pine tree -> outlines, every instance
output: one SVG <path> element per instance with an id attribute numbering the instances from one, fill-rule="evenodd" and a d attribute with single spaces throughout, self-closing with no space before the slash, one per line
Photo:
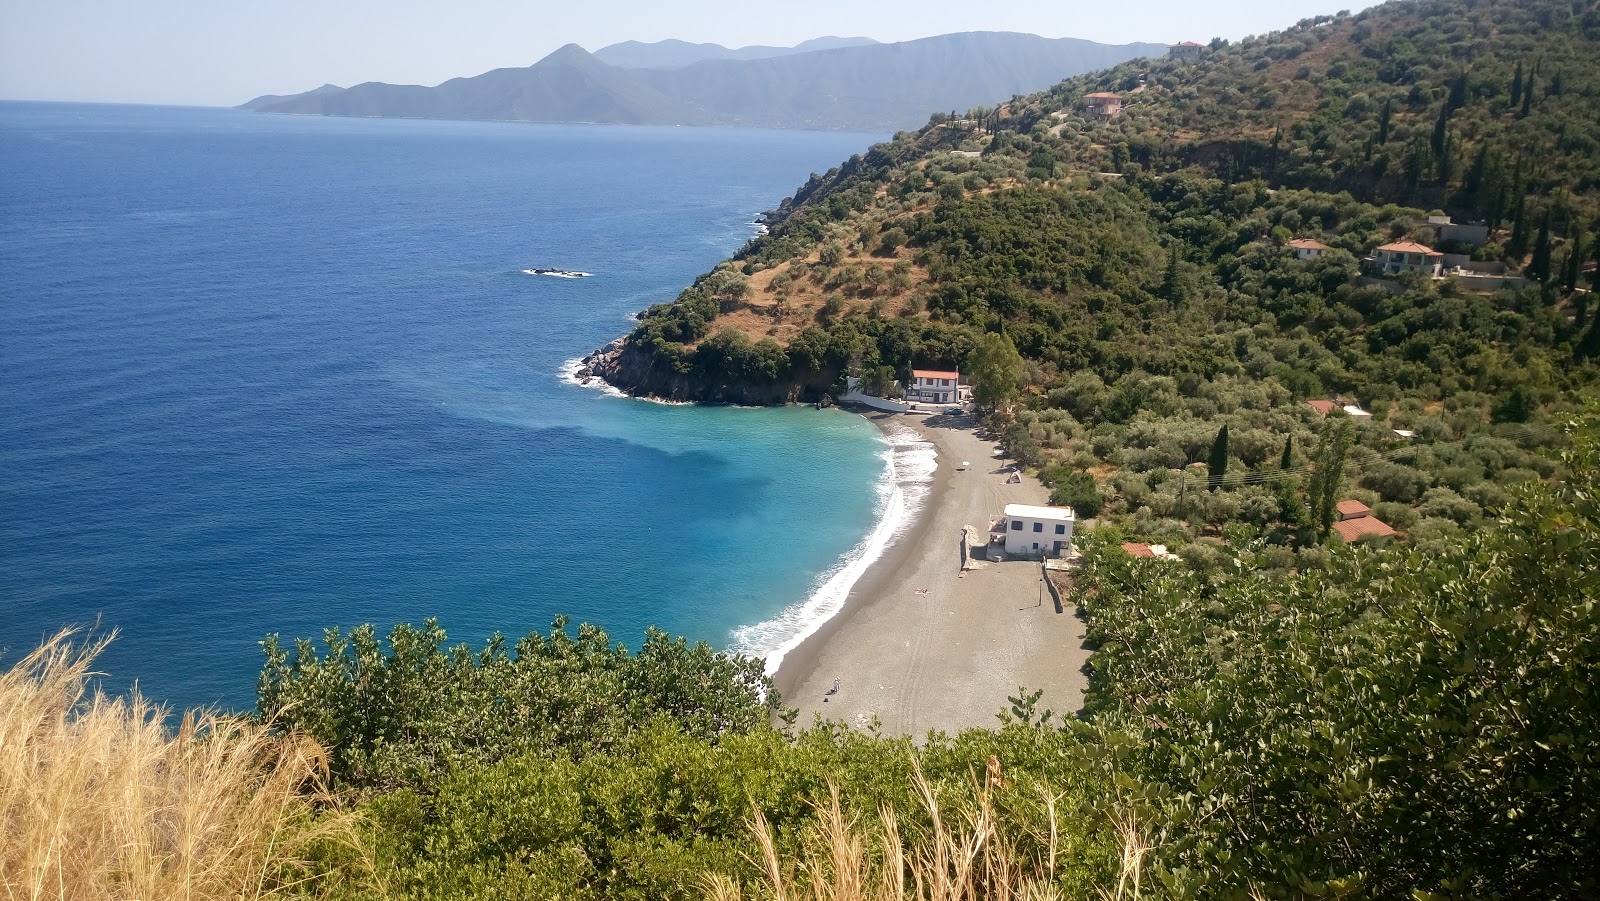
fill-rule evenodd
<path id="1" fill-rule="evenodd" d="M 1551 245 L 1550 224 L 1551 214 L 1548 208 L 1543 213 L 1537 239 L 1535 243 L 1531 259 L 1526 271 L 1526 276 L 1543 281 L 1548 279 L 1551 273 Z"/>
<path id="2" fill-rule="evenodd" d="M 1208 473 L 1209 487 L 1213 490 L 1218 488 L 1227 470 L 1229 451 L 1229 432 L 1228 427 L 1225 423 L 1219 431 L 1211 449 L 1208 461 Z"/>
<path id="3" fill-rule="evenodd" d="M 1523 93 L 1523 85 L 1524 79 L 1522 63 L 1519 60 L 1516 67 L 1511 89 L 1509 106 L 1515 106 L 1521 102 Z"/>

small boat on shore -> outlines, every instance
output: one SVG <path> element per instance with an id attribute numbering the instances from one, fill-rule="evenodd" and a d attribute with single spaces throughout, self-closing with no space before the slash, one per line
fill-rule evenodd
<path id="1" fill-rule="evenodd" d="M 591 273 L 553 268 L 531 268 L 522 270 L 525 274 L 546 276 L 572 279 L 589 277 Z"/>

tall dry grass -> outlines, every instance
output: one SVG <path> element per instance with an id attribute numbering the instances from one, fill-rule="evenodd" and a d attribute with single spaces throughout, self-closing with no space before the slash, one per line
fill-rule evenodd
<path id="1" fill-rule="evenodd" d="M 930 819 L 931 829 L 909 840 L 892 807 L 880 807 L 878 829 L 871 831 L 845 814 L 837 786 L 830 784 L 830 802 L 818 806 L 813 839 L 796 861 L 783 860 L 771 825 L 758 809 L 749 823 L 760 851 L 763 878 L 751 897 L 781 901 L 1058 901 L 1063 897 L 1055 885 L 1062 854 L 1056 798 L 1045 791 L 1042 797 L 1048 818 L 1047 831 L 1038 837 L 1043 853 L 1022 854 L 1012 836 L 998 823 L 990 794 L 995 778 L 977 789 L 975 801 L 949 810 L 919 768 L 912 775 L 919 803 Z M 1121 850 L 1118 878 L 1113 887 L 1084 886 L 1079 894 L 1094 894 L 1111 901 L 1138 901 L 1144 860 L 1151 849 L 1137 820 L 1128 815 L 1114 824 Z M 705 896 L 712 901 L 745 901 L 744 887 L 724 874 L 711 874 L 705 879 Z M 991 777 L 997 775 L 997 762 L 991 760 Z"/>
<path id="2" fill-rule="evenodd" d="M 315 841 L 354 841 L 349 817 L 315 808 L 329 801 L 324 784 L 325 762 L 321 748 L 305 737 L 278 735 L 252 721 L 205 711 L 187 713 L 175 731 L 167 725 L 167 710 L 133 693 L 125 699 L 90 690 L 93 661 L 113 636 L 83 641 L 66 629 L 0 675 L 0 880 L 7 901 L 129 899 L 261 899 L 312 894 L 318 885 L 301 857 Z"/>

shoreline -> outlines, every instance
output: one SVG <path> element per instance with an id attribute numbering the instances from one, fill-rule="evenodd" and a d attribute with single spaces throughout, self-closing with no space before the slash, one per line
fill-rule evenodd
<path id="1" fill-rule="evenodd" d="M 822 651 L 839 630 L 853 618 L 866 599 L 878 597 L 885 593 L 893 576 L 904 568 L 912 552 L 924 541 L 935 511 L 940 507 L 949 488 L 949 474 L 938 444 L 930 439 L 923 430 L 904 421 L 903 414 L 894 414 L 841 403 L 839 408 L 866 418 L 887 435 L 889 423 L 897 423 L 915 431 L 935 449 L 936 468 L 920 509 L 911 513 L 912 520 L 893 536 L 882 552 L 850 587 L 839 609 L 820 622 L 797 645 L 785 651 L 772 677 L 782 699 L 788 703 L 802 676 L 816 670 Z"/>
<path id="2" fill-rule="evenodd" d="M 1088 656 L 1084 624 L 1070 600 L 1062 614 L 1046 599 L 1038 561 L 975 559 L 963 569 L 965 527 L 976 527 L 986 541 L 990 515 L 998 516 L 1006 503 L 1047 504 L 1048 492 L 1035 478 L 1006 482 L 1011 470 L 994 441 L 977 437 L 972 416 L 912 416 L 849 408 L 886 431 L 891 424 L 913 429 L 935 448 L 936 467 L 928 493 L 915 519 L 852 586 L 840 609 L 784 656 L 773 678 L 785 706 L 799 709 L 802 727 L 819 720 L 918 738 L 932 731 L 951 733 L 970 727 L 994 728 L 996 715 L 1020 688 L 1044 690 L 1039 706 L 1070 715 L 1082 708 Z M 830 692 L 836 678 L 842 686 L 837 694 Z"/>

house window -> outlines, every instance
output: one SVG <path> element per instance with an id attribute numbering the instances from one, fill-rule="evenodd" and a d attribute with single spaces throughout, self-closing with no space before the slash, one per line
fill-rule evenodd
<path id="1" fill-rule="evenodd" d="M 1023 525 L 1021 521 L 1012 521 L 1011 529 L 1015 531 L 1020 531 L 1023 529 Z"/>
<path id="2" fill-rule="evenodd" d="M 1039 544 L 1037 542 L 1033 542 L 1032 545 L 1032 549 L 1036 550 L 1039 548 Z"/>
<path id="3" fill-rule="evenodd" d="M 1033 532 L 1042 532 L 1043 528 L 1043 522 L 1034 522 L 1033 525 Z"/>
<path id="4" fill-rule="evenodd" d="M 1064 524 L 1057 524 L 1055 527 L 1055 534 L 1062 535 L 1060 534 L 1065 534 L 1065 528 Z"/>

